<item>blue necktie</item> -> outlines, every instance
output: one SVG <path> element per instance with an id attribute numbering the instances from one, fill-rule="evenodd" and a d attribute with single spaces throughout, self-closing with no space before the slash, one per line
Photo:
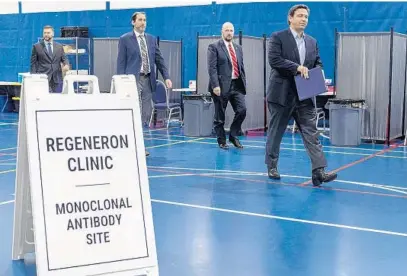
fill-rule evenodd
<path id="1" fill-rule="evenodd" d="M 47 45 L 47 50 L 50 55 L 51 56 L 52 56 L 52 52 L 51 43 L 49 42 L 47 43 L 48 47 Z"/>

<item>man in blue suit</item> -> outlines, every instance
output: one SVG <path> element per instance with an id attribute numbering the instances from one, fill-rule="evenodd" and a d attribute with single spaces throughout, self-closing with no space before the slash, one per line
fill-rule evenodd
<path id="1" fill-rule="evenodd" d="M 308 78 L 308 70 L 322 65 L 316 40 L 304 32 L 308 22 L 309 8 L 304 5 L 295 5 L 289 10 L 288 17 L 289 28 L 285 30 L 273 33 L 269 42 L 268 58 L 271 69 L 267 98 L 270 115 L 270 121 L 266 146 L 265 162 L 267 166 L 269 179 L 280 179 L 280 174 L 278 173 L 277 166 L 281 141 L 288 124 L 290 118 L 293 116 L 300 130 L 306 150 L 311 160 L 312 166 L 312 181 L 314 186 L 320 186 L 323 182 L 327 182 L 335 180 L 337 175 L 333 173 L 326 173 L 325 168 L 327 164 L 318 135 L 318 131 L 316 125 L 316 113 L 314 104 L 311 98 L 300 102 L 298 97 L 294 77 L 298 74 L 305 78 Z"/>
<path id="2" fill-rule="evenodd" d="M 136 12 L 132 15 L 131 20 L 133 27 L 133 31 L 126 33 L 120 37 L 118 46 L 117 69 L 117 74 L 121 75 L 126 74 L 132 74 L 136 77 L 139 96 L 142 123 L 147 125 L 150 119 L 152 110 L 152 96 L 156 89 L 156 79 L 157 79 L 155 67 L 156 66 L 165 80 L 166 88 L 172 88 L 172 85 L 166 64 L 158 46 L 157 39 L 152 35 L 145 33 L 146 25 L 146 14 L 143 12 Z M 150 154 L 146 151 L 147 156 Z"/>
<path id="3" fill-rule="evenodd" d="M 137 82 L 140 97 L 140 101 L 142 112 L 142 121 L 144 125 L 149 121 L 152 110 L 152 93 L 154 93 L 156 89 L 156 79 L 157 79 L 155 67 L 156 66 L 165 80 L 165 84 L 170 89 L 172 85 L 166 64 L 158 46 L 156 38 L 149 34 L 145 33 L 146 25 L 146 14 L 143 12 L 135 12 L 132 16 L 133 31 L 126 33 L 120 37 L 118 46 L 117 69 L 117 74 L 131 74 L 135 75 Z"/>
<path id="4" fill-rule="evenodd" d="M 224 127 L 225 119 L 225 112 L 229 100 L 235 113 L 233 121 L 230 127 L 229 140 L 236 148 L 243 148 L 238 138 L 242 124 L 246 116 L 246 107 L 245 103 L 246 87 L 246 81 L 243 57 L 243 52 L 241 46 L 233 42 L 234 28 L 230 22 L 225 22 L 222 27 L 222 38 L 216 42 L 209 45 L 207 54 L 207 58 L 209 78 L 208 90 L 211 94 L 215 105 L 214 127 L 217 137 L 218 144 L 221 149 L 228 149 Z"/>

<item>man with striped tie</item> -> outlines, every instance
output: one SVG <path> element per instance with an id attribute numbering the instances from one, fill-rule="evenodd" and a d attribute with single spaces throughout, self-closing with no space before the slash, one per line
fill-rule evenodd
<path id="1" fill-rule="evenodd" d="M 233 121 L 230 127 L 229 140 L 236 148 L 243 148 L 238 138 L 242 124 L 246 116 L 246 106 L 245 102 L 246 88 L 246 79 L 243 58 L 243 52 L 241 46 L 233 42 L 234 28 L 230 21 L 223 24 L 221 33 L 223 38 L 209 45 L 207 53 L 207 57 L 209 78 L 209 83 L 208 90 L 211 94 L 214 101 L 215 108 L 214 123 L 214 127 L 217 137 L 218 146 L 222 149 L 228 149 L 224 127 L 225 119 L 225 113 L 229 100 L 235 113 Z"/>
<path id="2" fill-rule="evenodd" d="M 152 35 L 145 33 L 146 25 L 146 14 L 143 12 L 135 12 L 130 19 L 133 26 L 133 31 L 126 33 L 120 37 L 118 46 L 117 69 L 117 74 L 121 75 L 126 74 L 133 74 L 136 78 L 139 95 L 142 123 L 147 124 L 150 118 L 152 110 L 152 94 L 156 89 L 156 73 L 155 66 L 156 66 L 165 80 L 165 83 L 168 88 L 172 88 L 172 85 L 166 64 L 158 46 L 157 39 Z M 149 154 L 146 150 L 147 157 Z"/>

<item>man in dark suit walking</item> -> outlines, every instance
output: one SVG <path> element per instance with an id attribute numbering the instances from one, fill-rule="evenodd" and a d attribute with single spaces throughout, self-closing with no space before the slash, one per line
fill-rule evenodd
<path id="1" fill-rule="evenodd" d="M 218 145 L 222 149 L 228 149 L 224 127 L 225 119 L 225 113 L 229 100 L 235 113 L 233 121 L 230 128 L 229 140 L 236 148 L 243 148 L 238 138 L 242 124 L 246 116 L 246 106 L 245 102 L 246 88 L 246 82 L 243 58 L 243 52 L 241 46 L 233 42 L 234 28 L 231 23 L 227 22 L 222 25 L 222 38 L 218 41 L 209 45 L 207 54 L 207 58 L 209 78 L 209 83 L 208 90 L 211 94 L 214 101 L 215 108 L 214 123 L 214 128 L 216 132 Z"/>
<path id="2" fill-rule="evenodd" d="M 64 51 L 63 46 L 59 43 L 53 41 L 54 34 L 54 30 L 52 26 L 48 25 L 43 28 L 43 40 L 33 45 L 31 55 L 31 59 L 30 74 L 45 74 L 48 76 L 49 86 L 49 92 L 61 92 L 60 89 L 63 81 L 63 77 L 62 72 L 65 71 L 65 72 L 69 70 L 69 64 Z"/>
<path id="3" fill-rule="evenodd" d="M 300 130 L 306 150 L 311 160 L 312 166 L 312 181 L 314 186 L 320 186 L 323 182 L 327 182 L 335 180 L 337 175 L 333 173 L 326 173 L 325 168 L 327 164 L 318 135 L 318 131 L 316 125 L 316 113 L 314 104 L 311 98 L 303 101 L 299 100 L 294 79 L 294 75 L 301 74 L 303 78 L 308 78 L 308 70 L 322 65 L 316 40 L 304 32 L 308 22 L 309 8 L 304 5 L 295 5 L 289 10 L 288 17 L 289 28 L 285 30 L 273 33 L 269 43 L 268 58 L 271 69 L 267 98 L 270 115 L 270 121 L 266 146 L 265 162 L 267 166 L 269 178 L 276 179 L 280 179 L 280 175 L 277 168 L 281 141 L 288 124 L 290 118 L 293 116 Z"/>
<path id="4" fill-rule="evenodd" d="M 117 69 L 117 74 L 131 74 L 135 75 L 139 96 L 142 124 L 148 124 L 152 111 L 152 96 L 156 89 L 156 74 L 155 65 L 165 80 L 166 88 L 172 88 L 172 83 L 164 59 L 158 46 L 157 39 L 152 35 L 145 33 L 146 25 L 146 14 L 143 12 L 135 12 L 131 18 L 133 29 L 131 32 L 126 33 L 120 37 L 118 46 Z M 147 157 L 150 153 L 146 151 Z"/>
<path id="5" fill-rule="evenodd" d="M 168 71 L 167 66 L 161 53 L 157 43 L 157 39 L 152 35 L 145 33 L 146 25 L 146 14 L 143 12 L 135 12 L 132 16 L 131 21 L 132 19 L 133 30 L 121 36 L 119 40 L 117 63 L 117 74 L 132 74 L 136 77 L 140 99 L 140 105 L 142 112 L 142 120 L 143 124 L 147 124 L 149 122 L 152 110 L 152 93 L 154 93 L 156 89 L 156 75 L 155 64 L 165 80 L 165 83 L 168 88 L 172 88 L 172 83 Z"/>

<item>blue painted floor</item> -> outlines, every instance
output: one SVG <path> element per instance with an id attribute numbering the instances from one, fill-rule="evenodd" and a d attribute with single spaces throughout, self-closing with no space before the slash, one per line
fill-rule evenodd
<path id="1" fill-rule="evenodd" d="M 169 130 L 145 130 L 145 143 L 151 154 L 147 159 L 160 272 L 162 276 L 378 276 L 406 276 L 407 267 L 407 148 L 401 146 L 389 148 L 383 145 L 364 144 L 355 148 L 342 148 L 331 146 L 328 139 L 322 138 L 330 170 L 339 170 L 339 179 L 320 188 L 313 188 L 310 184 L 310 163 L 299 135 L 287 134 L 283 140 L 279 169 L 283 176 L 282 181 L 272 181 L 267 178 L 264 162 L 265 136 L 250 136 L 242 138 L 243 150 L 232 148 L 228 151 L 218 149 L 215 138 L 197 139 L 183 136 L 181 128 L 174 127 Z M 35 266 L 11 261 L 11 247 L 13 222 L 15 165 L 17 135 L 16 114 L 2 114 L 0 121 L 0 275 L 5 276 L 35 275 Z"/>

